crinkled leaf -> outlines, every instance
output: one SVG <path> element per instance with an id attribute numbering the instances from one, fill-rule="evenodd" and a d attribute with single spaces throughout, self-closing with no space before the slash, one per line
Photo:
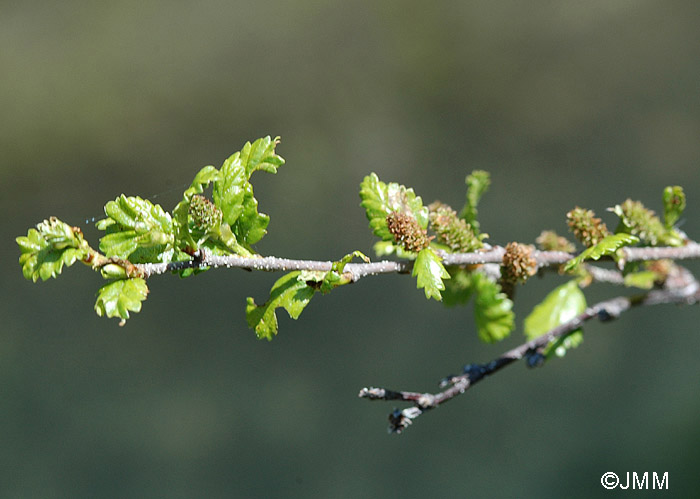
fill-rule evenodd
<path id="1" fill-rule="evenodd" d="M 306 281 L 302 279 L 300 271 L 295 271 L 287 274 L 276 281 L 272 287 L 268 301 L 261 305 L 256 305 L 254 299 L 249 296 L 247 300 L 246 316 L 249 327 L 254 329 L 258 338 L 265 338 L 269 340 L 278 333 L 278 323 L 275 311 L 278 307 L 283 307 L 292 319 L 297 319 L 315 293 L 315 289 L 307 285 Z"/>
<path id="2" fill-rule="evenodd" d="M 476 170 L 466 177 L 465 182 L 467 186 L 467 191 L 465 204 L 459 215 L 463 219 L 470 224 L 476 235 L 479 235 L 479 224 L 477 220 L 477 207 L 480 200 L 483 195 L 488 189 L 490 185 L 490 174 L 482 170 Z"/>
<path id="3" fill-rule="evenodd" d="M 100 249 L 108 258 L 113 256 L 126 259 L 131 259 L 134 263 L 146 261 L 162 261 L 162 255 L 174 241 L 174 233 L 173 224 L 170 214 L 163 210 L 160 205 L 154 204 L 137 196 L 129 197 L 122 194 L 118 199 L 108 202 L 104 209 L 108 218 L 97 222 L 98 229 L 105 230 L 107 234 L 100 239 Z M 131 256 L 138 248 L 148 248 L 152 250 L 144 252 L 136 258 Z"/>
<path id="4" fill-rule="evenodd" d="M 238 240 L 250 245 L 257 243 L 267 233 L 266 229 L 270 220 L 269 216 L 263 213 L 257 213 L 258 203 L 253 194 L 253 189 L 251 184 L 247 183 L 245 194 L 243 200 L 243 210 L 242 212 L 232 227 L 233 232 L 238 236 Z"/>
<path id="5" fill-rule="evenodd" d="M 439 301 L 442 299 L 440 291 L 446 289 L 442 279 L 449 279 L 450 275 L 445 269 L 439 256 L 430 248 L 425 248 L 419 252 L 414 263 L 412 275 L 417 278 L 417 289 L 423 288 L 427 299 L 433 298 Z"/>
<path id="6" fill-rule="evenodd" d="M 386 219 L 392 212 L 412 214 L 422 229 L 426 229 L 429 218 L 429 209 L 423 206 L 421 196 L 416 196 L 413 189 L 394 183 L 386 184 L 378 179 L 377 174 L 373 173 L 364 178 L 360 186 L 361 206 L 365 209 L 369 224 L 375 235 L 386 241 L 393 241 L 394 237 L 388 229 Z"/>
<path id="7" fill-rule="evenodd" d="M 575 279 L 559 286 L 549 293 L 542 302 L 535 306 L 533 310 L 524 321 L 524 332 L 527 338 L 531 340 L 546 333 L 581 314 L 586 308 L 586 300 Z M 569 348 L 573 348 L 579 345 L 583 340 L 582 331 L 578 329 L 548 344 L 543 354 L 549 356 L 553 351 L 558 356 L 563 356 Z"/>
<path id="8" fill-rule="evenodd" d="M 619 233 L 606 236 L 597 244 L 588 248 L 576 257 L 572 259 L 565 265 L 564 270 L 569 271 L 574 269 L 585 260 L 597 260 L 603 256 L 613 254 L 619 249 L 625 246 L 638 243 L 640 239 L 633 235 L 624 233 Z"/>
<path id="9" fill-rule="evenodd" d="M 664 213 L 664 224 L 667 229 L 671 229 L 680 218 L 686 206 L 686 199 L 682 187 L 678 186 L 669 186 L 664 189 L 663 195 Z"/>
<path id="10" fill-rule="evenodd" d="M 482 273 L 476 272 L 471 274 L 472 286 L 475 293 L 474 312 L 478 334 L 481 340 L 487 342 L 493 342 L 500 341 L 508 336 L 514 327 L 514 314 L 512 310 L 513 303 L 501 289 L 500 285 L 492 281 Z"/>
<path id="11" fill-rule="evenodd" d="M 21 254 L 19 258 L 24 277 L 35 282 L 40 278 L 44 281 L 52 277 L 56 277 L 62 272 L 63 266 L 70 266 L 77 260 L 82 260 L 87 254 L 87 249 L 83 244 L 82 234 L 78 231 L 74 231 L 72 227 L 53 217 L 38 224 L 36 229 L 30 229 L 26 236 L 17 237 L 16 241 L 20 248 Z"/>
<path id="12" fill-rule="evenodd" d="M 123 325 L 129 317 L 129 312 L 140 312 L 142 303 L 146 299 L 148 292 L 148 288 L 144 279 L 140 278 L 133 278 L 114 281 L 105 285 L 100 288 L 95 306 L 95 310 L 98 316 L 117 317 L 121 319 L 120 325 Z"/>
<path id="13" fill-rule="evenodd" d="M 257 213 L 257 202 L 254 197 L 252 187 L 249 183 L 249 178 L 254 171 L 261 170 L 271 173 L 276 173 L 278 167 L 284 164 L 284 159 L 275 153 L 275 148 L 279 141 L 279 137 L 272 139 L 268 136 L 257 140 L 253 143 L 247 142 L 242 150 L 234 154 L 226 160 L 220 170 L 221 176 L 214 184 L 212 196 L 215 204 L 222 210 L 224 222 L 231 226 L 239 241 L 252 244 L 258 241 L 266 233 L 265 229 L 269 220 L 268 216 Z"/>

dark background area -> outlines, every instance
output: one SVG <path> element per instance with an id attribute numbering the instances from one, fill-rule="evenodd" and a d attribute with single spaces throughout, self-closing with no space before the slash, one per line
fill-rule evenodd
<path id="1" fill-rule="evenodd" d="M 268 236 L 256 247 L 262 254 L 301 258 L 335 259 L 356 248 L 369 254 L 374 240 L 359 204 L 358 185 L 368 172 L 414 187 L 427 203 L 438 198 L 458 208 L 463 204 L 465 175 L 477 168 L 491 171 L 493 183 L 480 208 L 481 225 L 495 243 L 532 240 L 546 227 L 565 232 L 564 213 L 576 205 L 590 207 L 615 227 L 606 208 L 631 197 L 660 212 L 663 186 L 682 184 L 689 199 L 683 229 L 696 239 L 700 233 L 700 91 L 700 3 L 693 1 L 490 2 L 340 1 L 124 1 L 108 3 L 5 1 L 0 7 L 0 152 L 3 278 L 0 287 L 0 495 L 4 497 L 545 497 L 615 495 L 599 485 L 603 472 L 668 472 L 674 498 L 697 492 L 700 460 L 698 308 L 659 307 L 630 312 L 614 323 L 587 325 L 582 347 L 536 371 L 517 363 L 446 406 L 423 416 L 401 436 L 386 435 L 386 416 L 393 405 L 356 399 L 360 387 L 372 385 L 419 391 L 435 390 L 439 379 L 469 362 L 484 362 L 522 342 L 521 319 L 563 278 L 552 276 L 528 284 L 517 296 L 518 329 L 502 345 L 483 345 L 476 337 L 470 308 L 447 309 L 423 296 L 409 276 L 378 276 L 315 298 L 297 322 L 280 313 L 280 334 L 273 342 L 258 341 L 245 324 L 245 296 L 264 302 L 277 275 L 219 269 L 183 281 L 168 275 L 150 279 L 150 297 L 123 329 L 91 310 L 101 278 L 79 264 L 52 281 L 34 285 L 22 279 L 14 238 L 50 214 L 74 225 L 101 214 L 103 204 L 123 193 L 150 198 L 171 210 L 200 166 L 220 163 L 246 141 L 269 134 L 283 136 L 278 151 L 288 161 L 275 176 L 259 173 L 252 179 L 261 210 L 271 216 Z M 620 292 L 603 288 L 587 292 L 592 300 Z M 96 244 L 99 233 L 88 223 L 84 232 Z"/>

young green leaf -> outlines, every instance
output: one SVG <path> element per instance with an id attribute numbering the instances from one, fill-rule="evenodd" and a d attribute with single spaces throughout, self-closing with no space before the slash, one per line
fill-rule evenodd
<path id="1" fill-rule="evenodd" d="M 524 319 L 524 332 L 526 337 L 531 340 L 548 332 L 560 325 L 572 319 L 583 312 L 586 308 L 586 302 L 585 297 L 575 280 L 571 280 L 564 284 L 559 286 L 549 293 L 542 302 L 535 306 L 531 313 Z"/>
<path id="2" fill-rule="evenodd" d="M 215 204 L 223 211 L 223 221 L 230 225 L 238 241 L 250 245 L 259 241 L 266 233 L 266 228 L 269 222 L 269 216 L 257 212 L 258 203 L 253 194 L 252 185 L 248 182 L 253 171 L 260 170 L 275 174 L 278 167 L 284 164 L 284 159 L 275 153 L 275 148 L 279 141 L 279 137 L 272 139 L 268 136 L 257 140 L 253 143 L 247 142 L 242 150 L 229 157 L 224 163 L 220 170 L 221 176 L 214 183 L 212 196 Z"/>
<path id="3" fill-rule="evenodd" d="M 120 325 L 124 325 L 129 316 L 129 311 L 138 313 L 141 309 L 142 303 L 146 298 L 148 293 L 148 288 L 144 279 L 140 278 L 116 280 L 101 287 L 98 293 L 98 297 L 94 308 L 98 316 L 117 317 L 121 319 Z"/>
<path id="4" fill-rule="evenodd" d="M 546 333 L 581 314 L 587 307 L 585 297 L 575 279 L 564 284 L 559 286 L 549 293 L 541 303 L 537 305 L 524 321 L 524 332 L 527 338 L 531 340 Z M 578 329 L 549 345 L 545 351 L 545 356 L 555 351 L 558 356 L 563 356 L 568 348 L 573 348 L 582 342 L 582 331 Z"/>
<path id="5" fill-rule="evenodd" d="M 479 235 L 479 223 L 477 220 L 477 207 L 480 200 L 483 195 L 488 189 L 490 185 L 490 174 L 482 170 L 476 170 L 466 177 L 465 182 L 467 186 L 467 191 L 465 204 L 459 216 L 470 224 L 475 234 Z"/>
<path id="6" fill-rule="evenodd" d="M 630 287 L 635 287 L 643 289 L 652 289 L 654 285 L 662 276 L 658 273 L 652 270 L 646 270 L 642 271 L 634 272 L 624 275 L 624 285 Z"/>
<path id="7" fill-rule="evenodd" d="M 588 248 L 576 257 L 568 261 L 564 268 L 567 272 L 576 268 L 579 264 L 588 259 L 597 260 L 606 255 L 612 255 L 619 249 L 625 246 L 638 243 L 640 239 L 633 235 L 624 233 L 619 233 L 606 236 L 597 244 Z"/>
<path id="8" fill-rule="evenodd" d="M 307 285 L 300 271 L 295 271 L 287 274 L 276 281 L 272 287 L 268 301 L 261 305 L 256 305 L 252 297 L 247 298 L 246 316 L 249 327 L 253 328 L 260 339 L 265 338 L 269 340 L 278 333 L 278 323 L 275 311 L 278 307 L 283 307 L 292 319 L 297 319 L 315 293 L 315 289 Z"/>
<path id="9" fill-rule="evenodd" d="M 70 266 L 77 260 L 81 260 L 86 257 L 88 249 L 82 237 L 82 233 L 54 217 L 37 224 L 36 229 L 30 229 L 26 236 L 17 237 L 16 240 L 21 252 L 19 259 L 24 277 L 35 282 L 40 278 L 44 281 L 52 277 L 56 277 L 62 272 L 63 266 Z"/>
<path id="10" fill-rule="evenodd" d="M 678 186 L 669 186 L 664 189 L 663 195 L 664 213 L 664 224 L 667 229 L 672 229 L 673 227 L 680 218 L 686 206 L 686 199 L 682 187 Z"/>
<path id="11" fill-rule="evenodd" d="M 445 289 L 442 279 L 448 279 L 451 277 L 442 264 L 441 260 L 431 248 L 425 248 L 418 253 L 413 267 L 412 276 L 417 277 L 417 289 L 424 289 L 425 295 L 428 299 L 433 298 L 439 301 L 442 299 L 440 291 Z"/>
<path id="12" fill-rule="evenodd" d="M 369 224 L 374 233 L 384 241 L 393 241 L 394 237 L 387 226 L 387 217 L 394 212 L 413 216 L 421 229 L 427 229 L 429 214 L 428 208 L 423 206 L 421 197 L 415 195 L 413 189 L 394 183 L 386 184 L 378 179 L 377 174 L 373 173 L 364 178 L 360 186 L 361 206 L 365 209 Z"/>
<path id="13" fill-rule="evenodd" d="M 172 246 L 175 238 L 172 220 L 170 214 L 164 211 L 161 206 L 139 197 L 128 197 L 122 194 L 119 198 L 106 204 L 105 211 L 108 218 L 101 220 L 96 224 L 99 230 L 106 230 L 106 235 L 101 238 L 99 248 L 108 257 L 116 257 L 130 260 L 134 263 L 139 262 L 156 262 L 165 261 L 168 247 Z M 142 252 L 138 255 L 132 255 L 139 248 L 151 249 L 151 251 Z"/>
<path id="14" fill-rule="evenodd" d="M 481 340 L 487 342 L 493 342 L 500 341 L 508 336 L 514 327 L 514 314 L 512 310 L 513 303 L 501 289 L 499 285 L 480 272 L 473 272 L 471 276 L 472 284 L 475 294 L 474 311 L 478 334 Z"/>
<path id="15" fill-rule="evenodd" d="M 348 276 L 343 274 L 345 266 L 354 258 L 358 258 L 362 260 L 366 263 L 370 263 L 370 259 L 360 251 L 356 250 L 344 256 L 341 260 L 333 262 L 331 271 L 325 272 L 321 272 L 319 281 L 318 290 L 325 294 L 338 287 L 352 282 L 352 279 Z"/>

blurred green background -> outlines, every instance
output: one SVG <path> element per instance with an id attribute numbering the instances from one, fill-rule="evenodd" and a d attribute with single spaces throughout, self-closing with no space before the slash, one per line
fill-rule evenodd
<path id="1" fill-rule="evenodd" d="M 101 214 L 102 204 L 122 193 L 150 198 L 171 210 L 199 167 L 219 164 L 246 141 L 268 134 L 283 136 L 278 151 L 287 161 L 276 176 L 257 173 L 253 180 L 261 210 L 272 216 L 268 235 L 257 247 L 262 254 L 303 258 L 336 258 L 355 248 L 370 253 L 374 240 L 358 202 L 358 184 L 368 172 L 411 186 L 428 202 L 437 198 L 461 208 L 466 174 L 477 168 L 491 171 L 493 183 L 480 208 L 481 224 L 494 243 L 533 241 L 543 227 L 565 232 L 564 213 L 575 205 L 590 207 L 615 227 L 605 209 L 631 196 L 660 211 L 663 186 L 682 184 L 689 200 L 684 229 L 700 238 L 700 91 L 700 4 L 696 1 L 593 0 L 588 2 L 246 1 L 123 1 L 3 2 L 0 6 L 0 168 L 3 211 L 0 356 L 0 497 L 458 497 L 591 497 L 605 493 L 599 478 L 605 472 L 668 472 L 675 498 L 697 492 L 700 439 L 698 308 L 659 307 L 631 312 L 613 324 L 589 324 L 583 347 L 537 371 L 514 365 L 443 408 L 421 417 L 403 436 L 386 435 L 386 416 L 393 405 L 356 399 L 357 391 L 368 384 L 420 391 L 435 390 L 438 380 L 469 362 L 487 361 L 523 341 L 520 328 L 502 345 L 479 344 L 469 308 L 449 309 L 426 299 L 408 276 L 378 276 L 315 299 L 296 323 L 280 313 L 280 334 L 272 343 L 258 341 L 244 323 L 245 296 L 264 301 L 277 275 L 230 270 L 212 271 L 184 281 L 165 276 L 150 280 L 151 297 L 123 329 L 91 311 L 100 277 L 79 265 L 50 282 L 34 285 L 22 279 L 14 238 L 50 214 L 76 225 Z M 551 275 L 520 290 L 516 310 L 520 320 L 561 278 Z M 591 300 L 619 292 L 603 288 L 590 293 Z M 83 229 L 94 242 L 99 234 L 89 223 Z"/>

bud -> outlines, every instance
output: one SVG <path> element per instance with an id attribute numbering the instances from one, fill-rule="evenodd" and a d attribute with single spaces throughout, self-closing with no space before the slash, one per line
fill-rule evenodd
<path id="1" fill-rule="evenodd" d="M 101 267 L 100 271 L 103 278 L 108 279 L 123 279 L 127 277 L 127 273 L 125 269 L 121 266 L 113 263 L 109 263 Z"/>

